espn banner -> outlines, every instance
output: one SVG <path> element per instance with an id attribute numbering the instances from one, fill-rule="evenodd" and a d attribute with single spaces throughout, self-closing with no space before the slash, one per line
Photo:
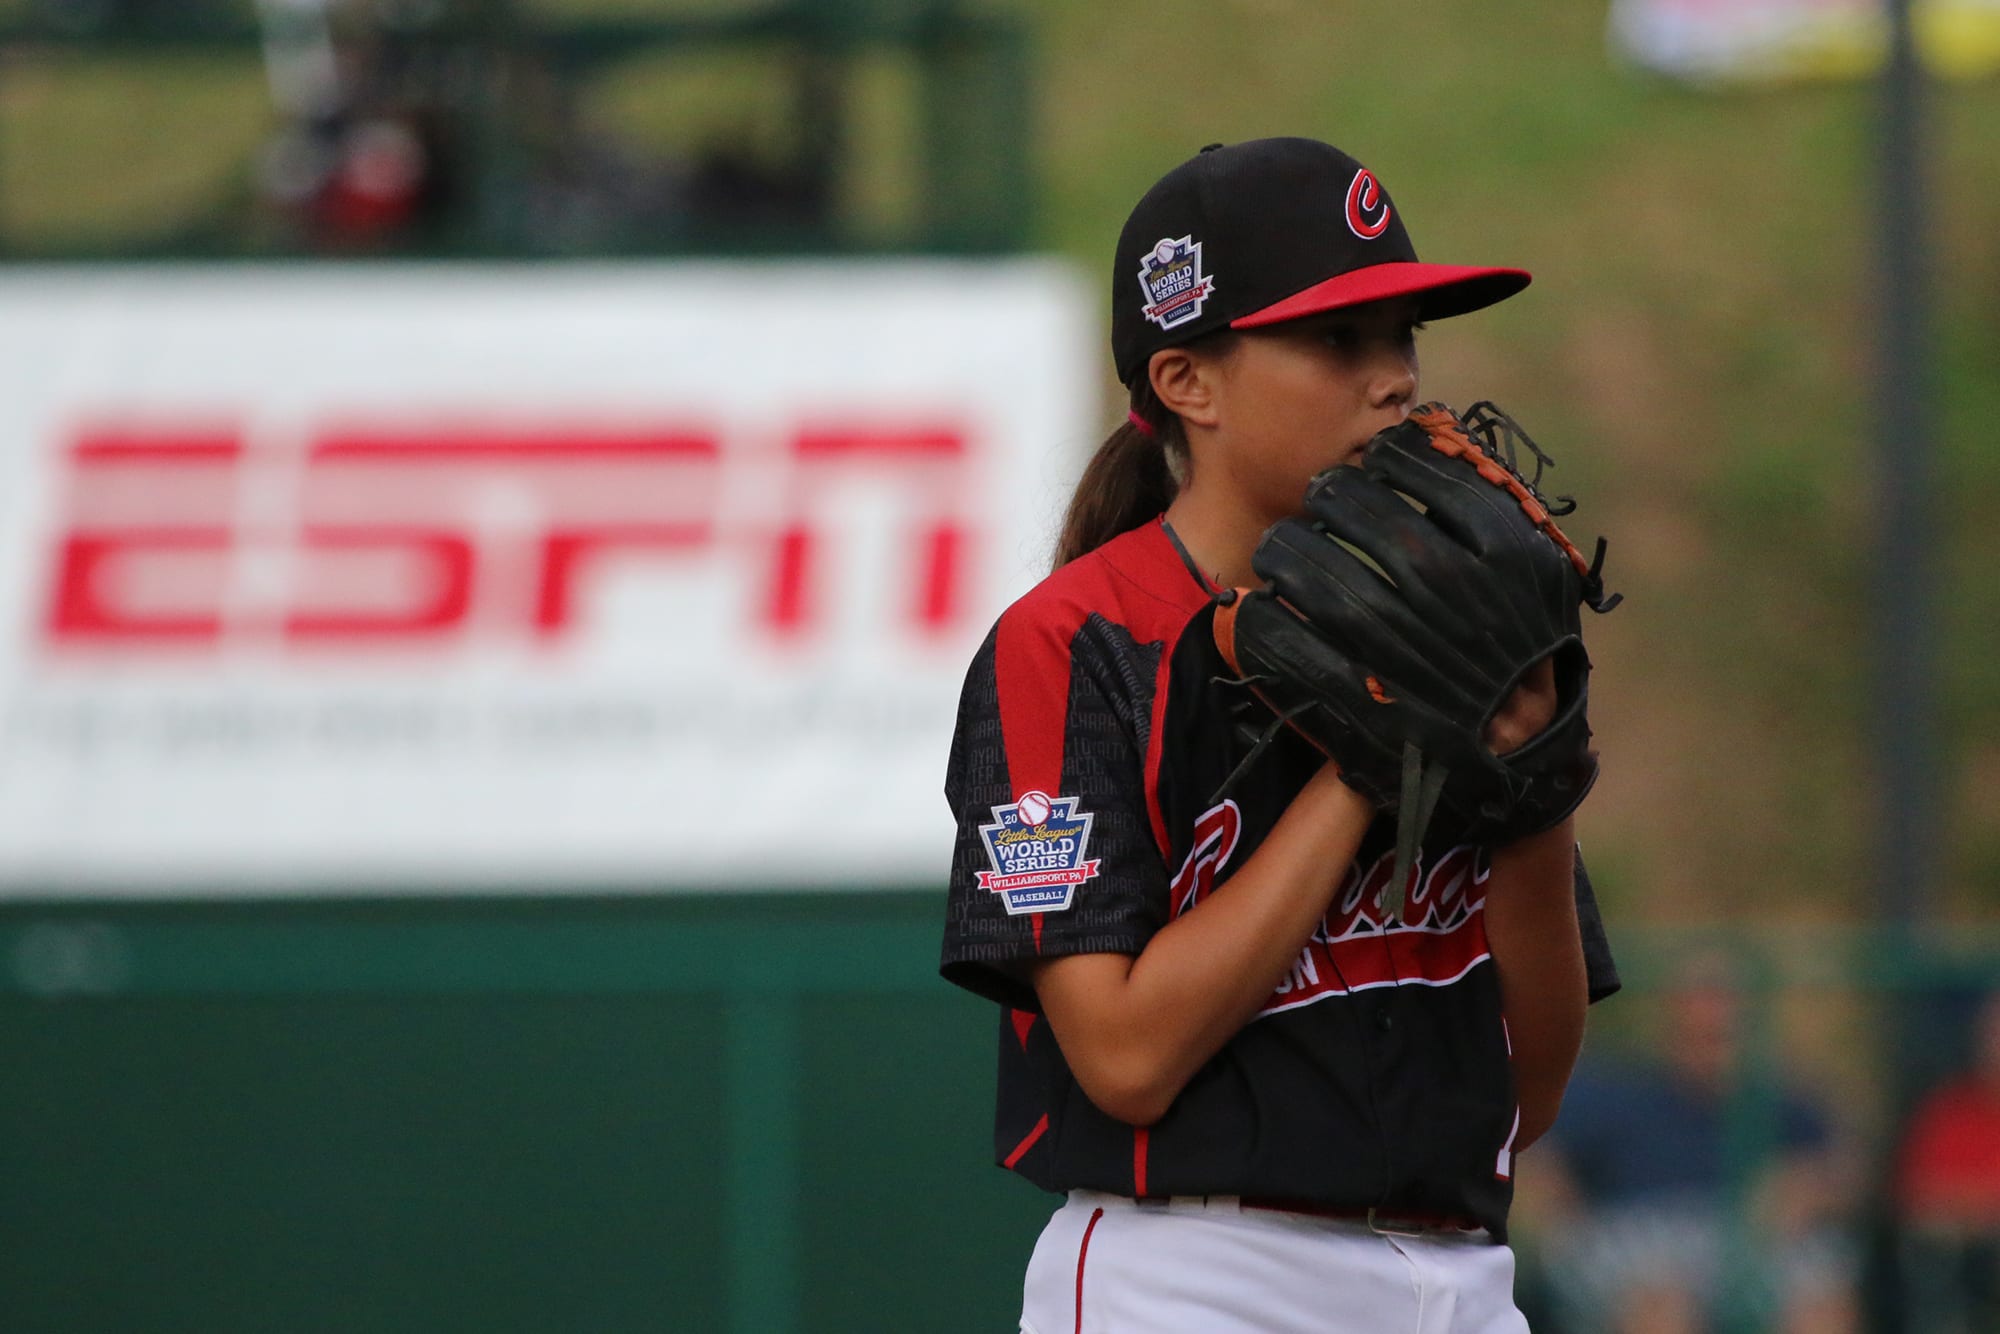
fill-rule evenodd
<path id="1" fill-rule="evenodd" d="M 999 610 L 1044 571 L 1066 489 L 1097 434 L 1100 354 L 1095 307 L 1069 269 L 1037 261 L 965 264 L 911 261 L 858 264 L 81 268 L 9 271 L 0 284 L 0 897 L 874 887 L 941 884 L 953 832 L 940 790 L 958 692 L 966 665 Z"/>
<path id="2" fill-rule="evenodd" d="M 1885 0 L 1613 0 L 1609 21 L 1612 46 L 1638 65 L 1693 82 L 1762 83 L 1797 79 L 1865 77 L 1881 67 L 1887 51 L 1888 27 Z M 1914 0 L 1913 10 L 1917 47 L 1928 69 L 1944 77 L 1976 77 L 2000 70 L 2000 0 Z"/>

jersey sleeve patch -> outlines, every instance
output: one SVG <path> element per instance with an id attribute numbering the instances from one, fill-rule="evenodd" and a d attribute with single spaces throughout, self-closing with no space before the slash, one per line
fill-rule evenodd
<path id="1" fill-rule="evenodd" d="M 1080 798 L 1071 796 L 1052 797 L 1033 789 L 1013 803 L 991 807 L 994 821 L 978 828 L 991 869 L 977 872 L 979 888 L 999 896 L 1009 916 L 1062 912 L 1071 909 L 1078 885 L 1099 875 L 1101 862 L 1087 856 L 1093 816 L 1080 810 Z"/>
<path id="2" fill-rule="evenodd" d="M 1018 1010 L 1039 1010 L 1028 972 L 1039 960 L 1085 953 L 1139 954 L 1167 917 L 1167 870 L 1146 813 L 1147 732 L 1162 654 L 1160 644 L 1135 642 L 1128 629 L 1094 614 L 1078 617 L 1062 607 L 1029 611 L 1016 625 L 1004 617 L 968 671 L 944 787 L 956 821 L 940 965 L 944 979 Z"/>

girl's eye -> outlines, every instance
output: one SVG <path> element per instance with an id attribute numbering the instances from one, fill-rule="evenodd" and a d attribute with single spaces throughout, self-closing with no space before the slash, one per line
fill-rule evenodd
<path id="1" fill-rule="evenodd" d="M 1321 341 L 1337 349 L 1348 350 L 1358 347 L 1371 335 L 1352 325 L 1333 325 L 1325 328 L 1320 335 Z M 1405 346 L 1414 344 L 1417 335 L 1428 327 L 1420 320 L 1394 327 L 1394 340 L 1397 344 Z"/>

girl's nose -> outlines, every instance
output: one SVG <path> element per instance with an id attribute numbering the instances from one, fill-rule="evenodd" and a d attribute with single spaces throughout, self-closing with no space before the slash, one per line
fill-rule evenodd
<path id="1" fill-rule="evenodd" d="M 1385 363 L 1374 382 L 1374 406 L 1380 408 L 1395 408 L 1405 417 L 1413 405 L 1417 389 L 1417 373 L 1414 361 L 1399 350 L 1385 355 Z"/>

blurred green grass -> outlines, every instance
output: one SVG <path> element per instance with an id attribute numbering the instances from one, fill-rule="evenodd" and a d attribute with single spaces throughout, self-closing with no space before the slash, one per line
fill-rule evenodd
<path id="1" fill-rule="evenodd" d="M 251 158 L 274 124 L 261 65 L 253 56 L 170 53 L 141 57 L 44 50 L 12 53 L 0 68 L 0 243 L 10 252 L 42 248 L 75 249 L 125 244 L 143 248 L 197 225 L 224 200 L 248 194 Z"/>
<path id="2" fill-rule="evenodd" d="M 1885 206 L 1875 185 L 1874 89 L 1854 83 L 1705 94 L 1615 66 L 1605 53 L 1603 7 L 1300 0 L 1019 0 L 1037 48 L 1038 247 L 1074 257 L 1100 282 L 1126 209 L 1159 174 L 1206 142 L 1286 132 L 1332 139 L 1377 168 L 1430 259 L 1517 264 L 1539 275 L 1523 298 L 1425 334 L 1426 392 L 1457 402 L 1491 396 L 1511 408 L 1562 460 L 1557 479 L 1584 499 L 1575 527 L 1612 538 L 1609 573 L 1629 605 L 1592 628 L 1604 777 L 1584 823 L 1608 897 L 1621 912 L 1673 920 L 1727 916 L 1752 905 L 1804 918 L 1839 917 L 1871 905 L 1866 849 L 1873 806 L 1864 729 L 1873 460 L 1874 253 Z M 1940 398 L 1941 681 L 1947 745 L 1949 911 L 2000 911 L 2000 584 L 1987 575 L 2000 489 L 2000 174 L 2000 84 L 1938 86 L 1932 101 L 1938 332 L 1930 391 Z M 196 224 L 218 199 L 246 191 L 252 154 L 271 121 L 254 58 L 16 56 L 0 69 L 0 241 L 147 241 Z M 754 68 L 669 54 L 623 64 L 585 96 L 589 113 L 647 142 L 683 142 L 705 120 L 769 124 Z M 908 70 L 888 58 L 858 76 L 855 136 L 867 165 L 843 203 L 864 233 L 884 234 L 911 202 Z M 601 15 L 747 7 L 738 0 L 537 0 L 536 10 Z"/>

